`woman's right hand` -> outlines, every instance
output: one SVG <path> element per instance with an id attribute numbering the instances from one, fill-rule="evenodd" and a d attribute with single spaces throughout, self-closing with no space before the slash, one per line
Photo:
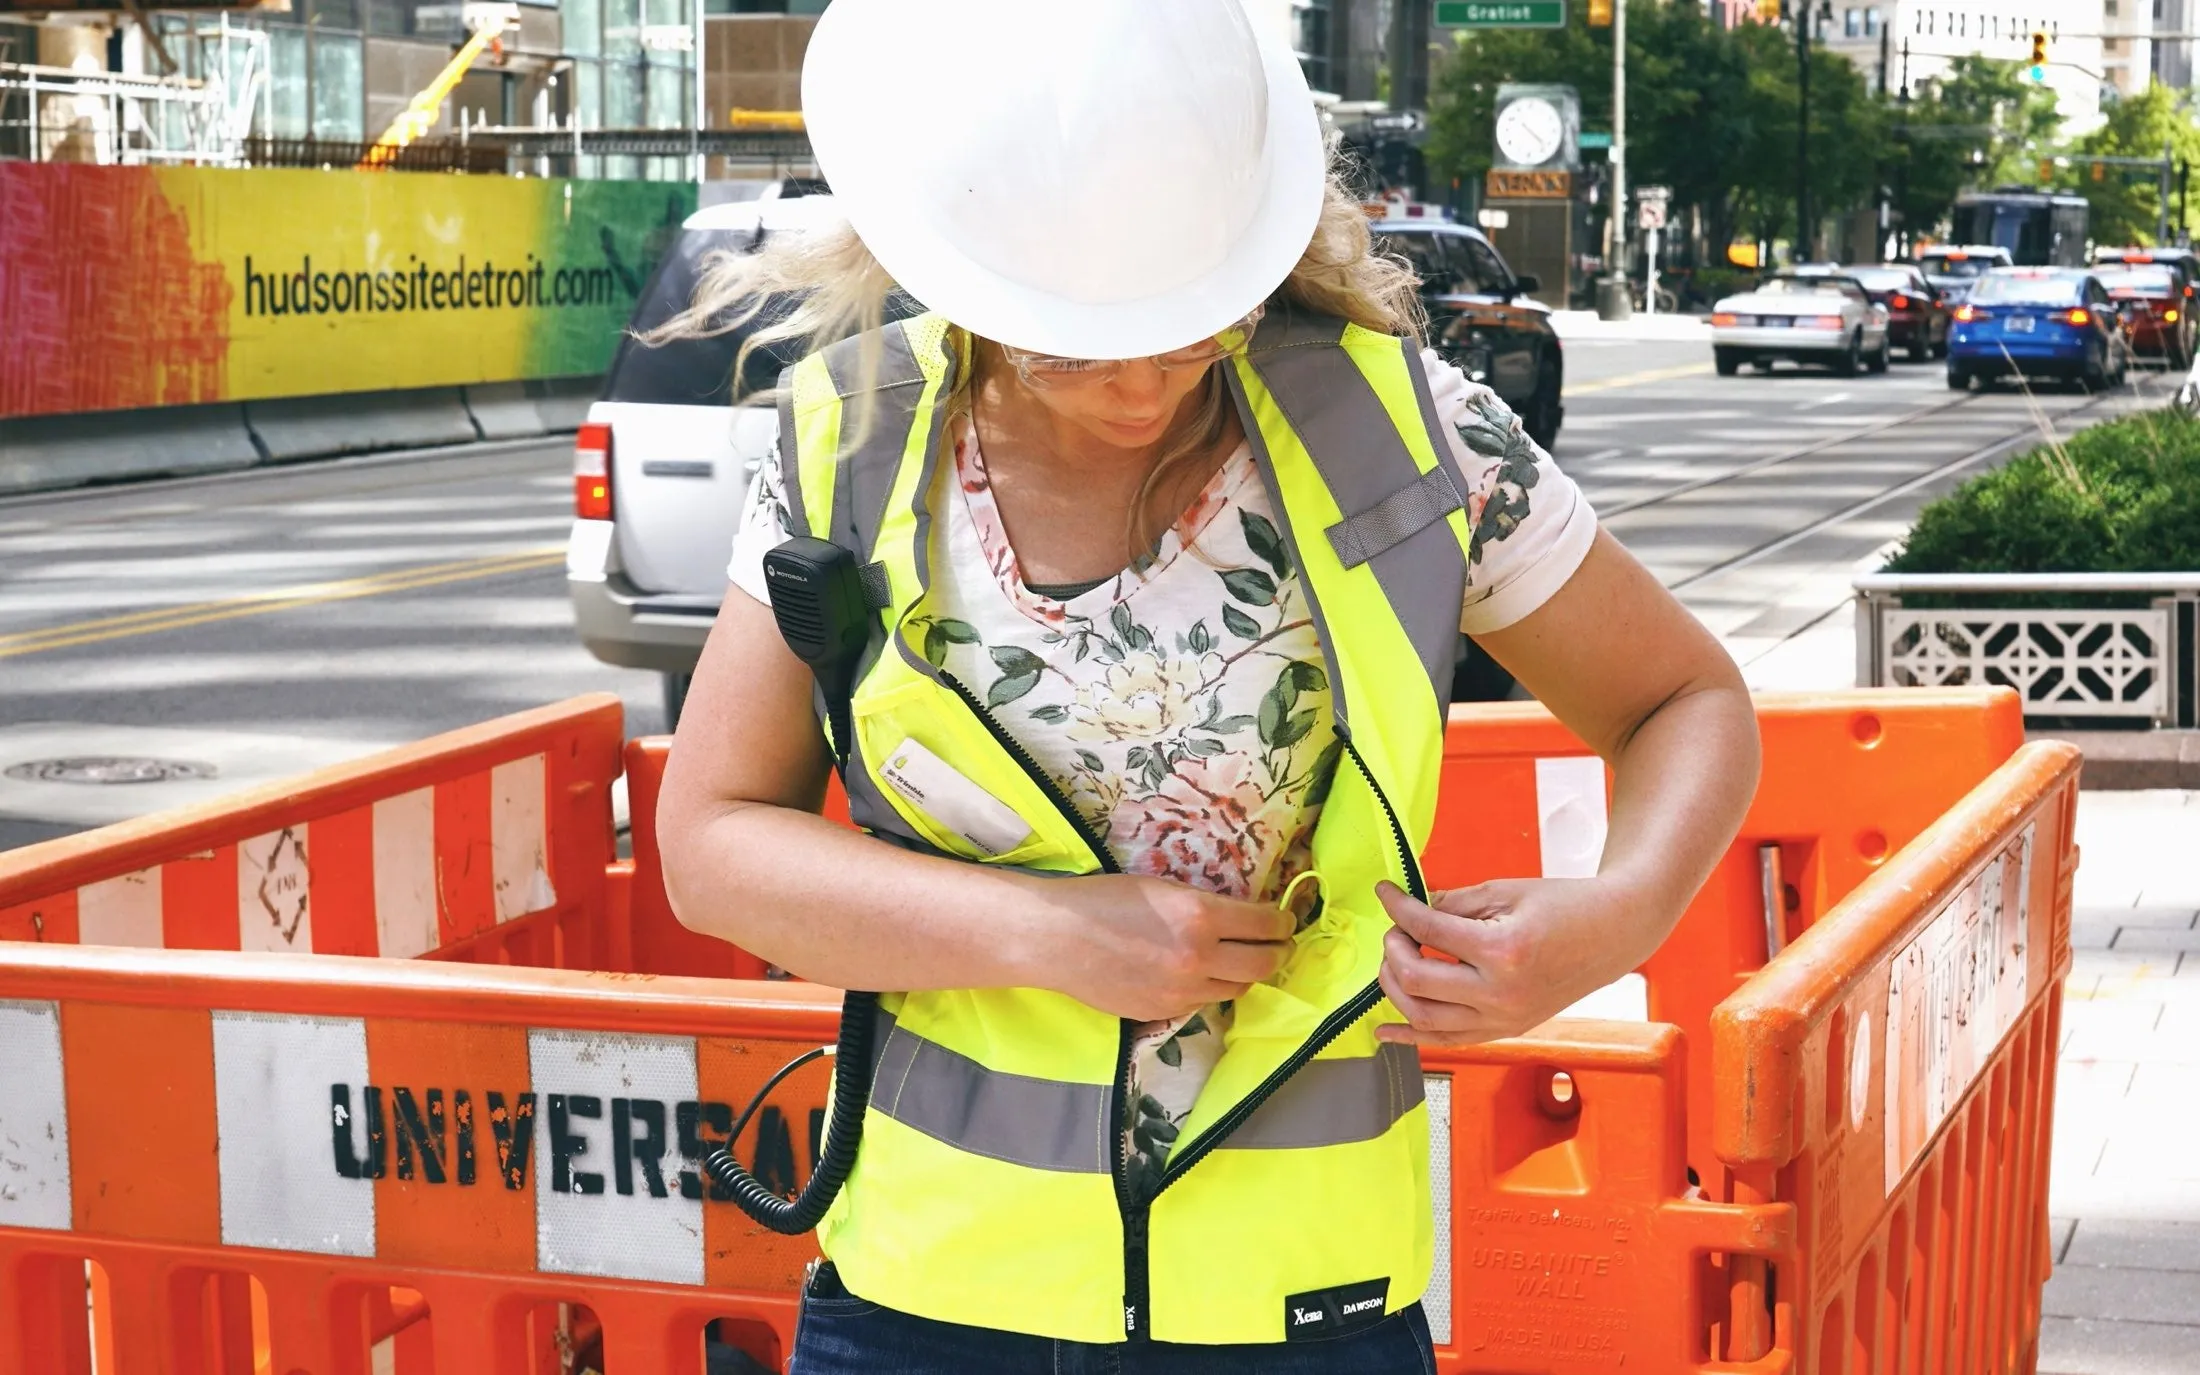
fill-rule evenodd
<path id="1" fill-rule="evenodd" d="M 1062 992 L 1102 1011 L 1133 1020 L 1156 1021 L 1182 1017 L 1210 1003 L 1233 999 L 1276 972 L 1288 953 L 1296 922 L 1279 906 L 1224 897 L 1169 880 L 1133 875 L 1034 880 L 1051 913 L 1037 957 L 1035 984 Z"/>

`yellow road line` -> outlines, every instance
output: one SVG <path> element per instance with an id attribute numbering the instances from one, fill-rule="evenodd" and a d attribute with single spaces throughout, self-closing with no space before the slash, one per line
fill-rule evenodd
<path id="1" fill-rule="evenodd" d="M 1577 384 L 1567 384 L 1563 393 L 1567 397 L 1710 373 L 1713 369 L 1709 363 L 1693 364 L 1647 371 Z"/>
<path id="2" fill-rule="evenodd" d="M 535 549 L 396 570 L 354 578 L 246 594 L 238 597 L 78 622 L 0 636 L 0 659 L 256 616 L 301 607 L 379 595 L 544 568 L 564 562 L 565 552 L 560 547 Z"/>

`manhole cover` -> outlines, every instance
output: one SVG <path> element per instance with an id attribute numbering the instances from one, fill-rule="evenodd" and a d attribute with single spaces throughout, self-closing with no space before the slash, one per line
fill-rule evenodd
<path id="1" fill-rule="evenodd" d="M 3 771 L 7 778 L 24 781 L 88 784 L 125 784 L 207 779 L 217 776 L 214 765 L 189 761 L 127 756 L 80 756 L 30 761 L 10 766 Z"/>

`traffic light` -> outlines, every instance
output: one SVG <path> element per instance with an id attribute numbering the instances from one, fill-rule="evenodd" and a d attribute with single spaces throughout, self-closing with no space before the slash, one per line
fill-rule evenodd
<path id="1" fill-rule="evenodd" d="M 2031 36 L 2030 77 L 2034 82 L 2043 82 L 2045 77 L 2045 67 L 2048 61 L 2048 35 L 2043 31 L 2032 31 Z"/>
<path id="2" fill-rule="evenodd" d="M 1613 0 L 1589 0 L 1587 22 L 1590 27 L 1610 27 L 1613 23 Z"/>
<path id="3" fill-rule="evenodd" d="M 2044 184 L 2052 181 L 2053 177 L 2054 164 L 2052 159 L 2043 158 L 2038 161 L 2038 174 L 2040 182 Z"/>

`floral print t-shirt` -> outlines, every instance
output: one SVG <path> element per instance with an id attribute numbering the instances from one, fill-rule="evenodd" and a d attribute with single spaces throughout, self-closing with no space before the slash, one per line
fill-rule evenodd
<path id="1" fill-rule="evenodd" d="M 973 437 L 956 447 L 953 491 L 934 494 L 934 583 L 927 614 L 910 622 L 926 656 L 972 687 L 1104 839 L 1124 872 L 1166 877 L 1237 898 L 1273 901 L 1307 864 L 1310 836 L 1342 753 L 1328 712 L 1329 680 L 1304 593 L 1248 445 L 1230 455 L 1144 563 L 1058 601 L 1026 585 Z M 1474 541 L 1461 627 L 1470 634 L 1501 629 L 1538 608 L 1580 566 L 1596 530 L 1590 507 L 1498 398 L 1427 352 L 1432 395 L 1471 487 L 1466 510 Z M 1178 1021 L 1147 1024 L 1134 1041 L 1126 1155 L 1135 1185 L 1159 1173 L 1219 1053 L 1232 1007 L 1223 1002 Z M 783 474 L 775 454 L 754 482 L 728 570 L 736 587 L 768 603 L 762 556 L 788 536 Z"/>

